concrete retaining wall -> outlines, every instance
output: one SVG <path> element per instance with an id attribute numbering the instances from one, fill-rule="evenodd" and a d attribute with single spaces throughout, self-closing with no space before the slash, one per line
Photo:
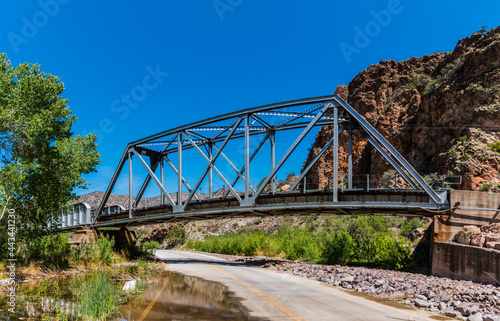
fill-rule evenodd
<path id="1" fill-rule="evenodd" d="M 432 274 L 438 276 L 447 277 L 455 279 L 468 280 L 478 282 L 500 285 L 500 251 L 497 250 L 470 246 L 449 242 L 436 242 L 434 246 L 432 265 Z"/>
<path id="2" fill-rule="evenodd" d="M 445 242 L 453 239 L 454 235 L 463 227 L 467 225 L 472 225 L 481 226 L 500 221 L 500 193 L 496 193 L 472 191 L 467 191 L 453 190 L 450 195 L 450 205 L 452 208 L 458 205 L 460 207 L 492 209 L 499 209 L 498 211 L 464 210 L 455 210 L 449 215 L 436 215 L 434 218 L 434 242 Z"/>

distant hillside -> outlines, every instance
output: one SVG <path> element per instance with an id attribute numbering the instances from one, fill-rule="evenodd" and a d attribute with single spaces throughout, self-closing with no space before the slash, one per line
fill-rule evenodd
<path id="1" fill-rule="evenodd" d="M 78 197 L 78 202 L 83 202 L 87 203 L 92 207 L 98 207 L 104 195 L 104 192 L 97 191 L 88 194 L 82 195 Z M 120 205 L 128 209 L 129 195 L 124 195 L 110 194 L 107 204 L 107 206 Z M 142 198 L 139 203 L 138 207 L 153 206 L 160 205 L 161 201 L 160 196 L 152 198 Z M 214 192 L 213 197 L 222 197 L 224 192 L 222 189 Z M 169 194 L 173 201 L 177 203 L 177 193 Z M 182 195 L 183 201 L 186 200 L 190 193 L 183 193 Z M 208 194 L 201 193 L 201 198 L 204 199 L 208 197 Z M 195 193 L 199 198 L 200 194 Z M 166 199 L 164 203 L 169 203 Z M 194 195 L 192 199 L 196 199 Z M 133 197 L 133 201 L 135 201 L 135 197 Z"/>

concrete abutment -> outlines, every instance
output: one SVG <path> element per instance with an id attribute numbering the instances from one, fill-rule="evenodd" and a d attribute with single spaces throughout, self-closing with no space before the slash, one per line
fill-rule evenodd
<path id="1" fill-rule="evenodd" d="M 120 250 L 127 248 L 136 243 L 137 239 L 135 231 L 131 231 L 124 227 L 118 230 L 100 230 L 96 228 L 84 227 L 77 231 L 69 241 L 70 244 L 76 246 L 82 244 L 83 242 L 90 243 L 96 241 L 100 237 L 113 237 L 115 241 L 114 249 L 119 251 Z"/>
<path id="2" fill-rule="evenodd" d="M 500 193 L 495 193 L 472 191 L 452 191 L 450 195 L 450 206 L 453 210 L 448 214 L 434 215 L 434 232 L 432 250 L 432 259 L 431 270 L 433 275 L 484 283 L 500 285 L 500 250 L 460 244 L 453 242 L 454 235 L 465 226 L 470 225 L 481 226 L 500 222 Z"/>

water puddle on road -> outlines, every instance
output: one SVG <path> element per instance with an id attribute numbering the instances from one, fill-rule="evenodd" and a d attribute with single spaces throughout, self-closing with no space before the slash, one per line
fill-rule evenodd
<path id="1" fill-rule="evenodd" d="M 242 305 L 224 287 L 219 284 L 171 272 L 165 272 L 162 277 L 155 279 L 153 283 L 147 285 L 143 292 L 132 297 L 129 302 L 121 306 L 119 312 L 107 320 L 126 321 L 155 320 L 259 320 L 248 315 Z M 58 319 L 56 311 L 70 320 L 79 320 L 73 316 L 77 315 L 78 307 L 71 293 L 67 281 L 61 280 L 58 285 L 62 291 L 52 297 L 19 297 L 15 315 L 9 313 L 5 298 L 0 297 L 0 320 L 18 321 L 23 320 L 53 320 Z"/>
<path id="2" fill-rule="evenodd" d="M 218 284 L 196 278 L 170 272 L 157 283 L 148 287 L 141 295 L 135 298 L 125 307 L 118 320 L 124 321 L 149 320 L 258 320 L 248 316 L 241 304 L 222 286 Z M 145 319 L 140 319 L 145 316 Z"/>

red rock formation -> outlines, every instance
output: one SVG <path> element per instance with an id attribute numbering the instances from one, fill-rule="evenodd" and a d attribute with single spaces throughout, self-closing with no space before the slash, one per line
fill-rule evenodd
<path id="1" fill-rule="evenodd" d="M 485 34 L 477 33 L 460 41 L 452 52 L 434 54 L 399 62 L 391 60 L 372 65 L 355 77 L 348 86 L 339 86 L 336 92 L 347 100 L 349 104 L 359 112 L 421 173 L 453 174 L 463 176 L 462 189 L 500 189 L 500 147 L 494 147 L 500 140 L 500 27 Z M 377 184 L 391 167 L 365 140 L 358 136 L 354 140 L 354 161 L 355 173 L 370 173 Z M 332 148 L 312 170 L 310 179 L 321 188 L 327 183 L 333 172 L 331 166 Z M 326 126 L 319 131 L 306 163 L 306 165 L 331 137 L 332 128 Z M 339 180 L 346 171 L 347 163 L 347 134 L 341 135 Z"/>

